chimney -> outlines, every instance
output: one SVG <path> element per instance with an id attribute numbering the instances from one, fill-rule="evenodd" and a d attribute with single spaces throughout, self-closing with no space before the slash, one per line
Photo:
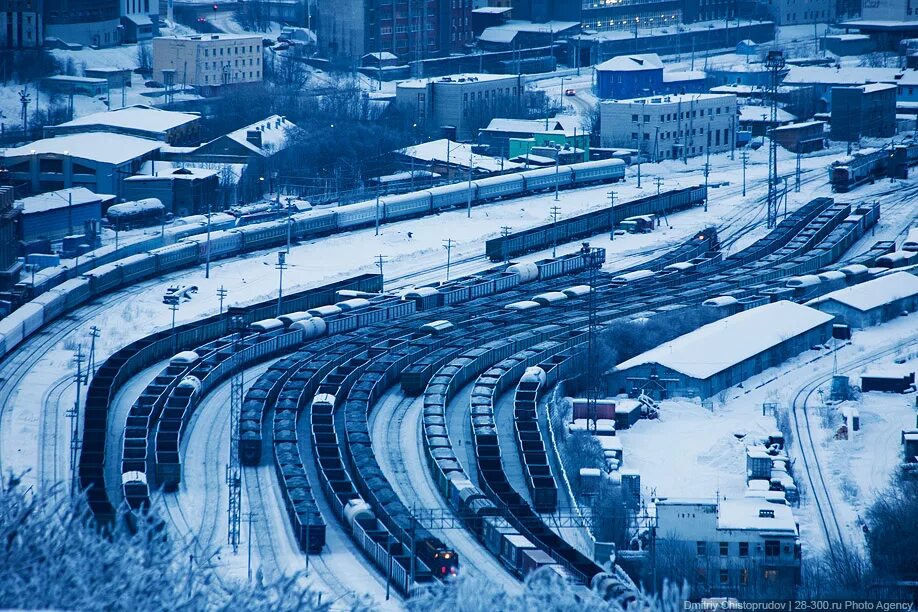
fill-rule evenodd
<path id="1" fill-rule="evenodd" d="M 261 131 L 257 130 L 247 130 L 246 135 L 246 140 L 253 145 L 259 148 L 262 148 L 262 135 Z"/>

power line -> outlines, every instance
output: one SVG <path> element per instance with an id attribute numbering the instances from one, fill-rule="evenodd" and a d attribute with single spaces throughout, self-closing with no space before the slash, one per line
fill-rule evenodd
<path id="1" fill-rule="evenodd" d="M 443 245 L 447 252 L 446 278 L 447 282 L 450 276 L 451 254 L 451 250 L 455 243 L 453 239 L 449 238 L 444 241 Z"/>
<path id="2" fill-rule="evenodd" d="M 219 300 L 219 318 L 222 319 L 223 311 L 224 300 L 229 292 L 221 285 L 217 291 L 217 295 Z"/>
<path id="3" fill-rule="evenodd" d="M 376 266 L 378 267 L 380 276 L 384 276 L 383 269 L 384 262 L 387 261 L 387 257 L 381 254 L 376 256 Z"/>

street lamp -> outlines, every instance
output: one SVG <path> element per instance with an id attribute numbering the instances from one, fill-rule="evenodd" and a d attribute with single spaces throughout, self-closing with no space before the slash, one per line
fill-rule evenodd
<path id="1" fill-rule="evenodd" d="M 68 235 L 73 235 L 72 203 L 72 191 L 68 191 Z M 62 167 L 61 169 L 62 179 L 66 179 L 65 163 L 63 158 L 62 161 Z M 63 153 L 65 157 L 69 160 L 69 150 L 65 150 Z M 70 188 L 72 188 L 72 177 L 71 175 L 70 184 Z M 62 180 L 62 183 L 66 186 L 66 181 Z"/>

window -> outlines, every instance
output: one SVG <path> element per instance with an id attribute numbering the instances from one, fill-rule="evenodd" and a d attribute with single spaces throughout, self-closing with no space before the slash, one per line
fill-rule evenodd
<path id="1" fill-rule="evenodd" d="M 729 552 L 729 547 L 727 542 L 720 542 L 719 545 L 719 552 L 720 556 L 728 556 Z"/>
<path id="2" fill-rule="evenodd" d="M 644 133 L 643 134 L 643 138 L 645 141 L 649 141 L 650 139 L 650 134 L 646 132 Z"/>
<path id="3" fill-rule="evenodd" d="M 643 116 L 643 121 L 646 122 L 650 122 L 650 116 L 646 114 L 644 115 Z"/>
<path id="4" fill-rule="evenodd" d="M 636 114 L 632 114 L 631 119 L 632 122 L 637 122 L 638 120 L 638 115 Z"/>
<path id="5" fill-rule="evenodd" d="M 780 542 L 775 540 L 765 540 L 765 557 L 778 557 L 780 554 Z"/>
<path id="6" fill-rule="evenodd" d="M 727 585 L 729 581 L 729 579 L 728 570 L 722 568 L 719 572 L 719 580 L 721 585 Z"/>
<path id="7" fill-rule="evenodd" d="M 771 569 L 764 571 L 764 577 L 766 581 L 775 581 L 777 578 L 777 570 Z"/>
<path id="8" fill-rule="evenodd" d="M 632 132 L 631 137 L 632 140 L 637 140 L 638 138 L 638 133 L 636 132 Z"/>
<path id="9" fill-rule="evenodd" d="M 747 557 L 749 553 L 749 542 L 739 542 L 739 557 Z"/>
<path id="10" fill-rule="evenodd" d="M 705 542 L 701 541 L 697 541 L 699 542 L 696 542 L 696 554 L 699 556 L 704 556 L 706 553 L 706 549 Z"/>
<path id="11" fill-rule="evenodd" d="M 204 49 L 205 53 L 204 52 L 205 57 L 208 57 L 209 55 L 209 49 L 206 48 Z"/>

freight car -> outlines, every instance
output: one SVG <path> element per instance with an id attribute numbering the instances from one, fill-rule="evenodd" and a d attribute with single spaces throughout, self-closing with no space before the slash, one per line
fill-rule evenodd
<path id="1" fill-rule="evenodd" d="M 696 186 L 688 188 L 670 191 L 619 204 L 517 232 L 487 241 L 485 249 L 487 256 L 493 261 L 499 261 L 573 241 L 610 231 L 613 225 L 617 226 L 626 219 L 634 217 L 650 217 L 663 215 L 703 204 L 706 197 L 705 186 Z M 648 227 L 646 221 L 642 227 Z"/>

